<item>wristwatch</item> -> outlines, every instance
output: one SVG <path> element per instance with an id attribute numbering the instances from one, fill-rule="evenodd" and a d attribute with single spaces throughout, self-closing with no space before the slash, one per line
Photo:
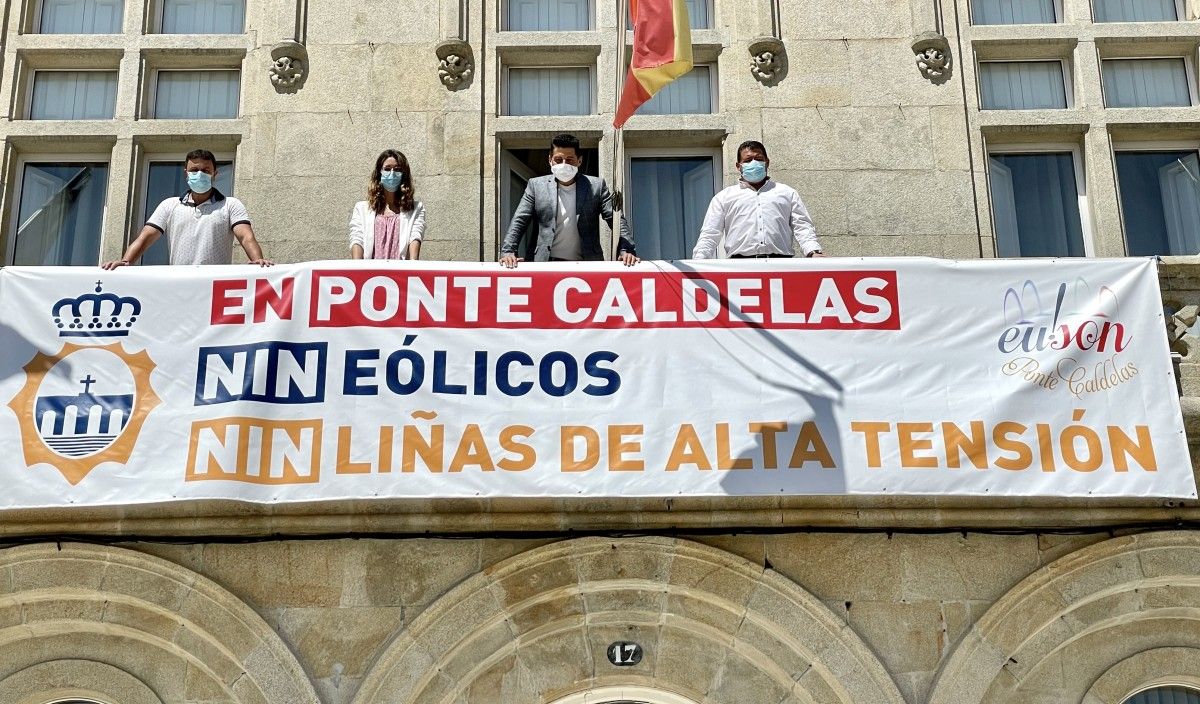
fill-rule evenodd
<path id="1" fill-rule="evenodd" d="M 819 250 L 814 250 L 805 255 L 807 259 L 808 258 L 811 258 L 813 255 L 818 254 L 823 254 L 822 250 L 818 249 Z"/>

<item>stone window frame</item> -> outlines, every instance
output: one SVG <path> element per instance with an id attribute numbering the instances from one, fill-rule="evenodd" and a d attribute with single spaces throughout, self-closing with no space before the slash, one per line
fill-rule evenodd
<path id="1" fill-rule="evenodd" d="M 38 73 L 73 72 L 113 73 L 117 79 L 116 89 L 119 94 L 121 88 L 119 67 L 87 67 L 73 68 L 65 67 L 43 68 L 29 68 L 21 90 L 19 120 L 35 120 L 32 116 L 33 106 L 33 94 Z M 114 98 L 114 115 L 110 118 L 80 118 L 61 121 L 96 120 L 115 120 L 115 115 L 117 108 L 117 100 Z M 46 121 L 48 118 L 35 118 L 39 121 Z"/>
<path id="2" fill-rule="evenodd" d="M 72 36 L 55 33 L 42 33 L 41 26 L 43 8 L 46 0 L 27 0 L 23 9 L 27 14 L 20 26 L 22 33 L 55 36 Z M 125 19 L 128 14 L 125 7 L 126 0 L 121 0 L 122 8 L 121 28 L 115 32 L 96 35 L 81 34 L 76 36 L 100 36 L 104 37 L 124 35 L 128 33 L 125 27 Z"/>
<path id="3" fill-rule="evenodd" d="M 97 266 L 103 262 L 104 233 L 110 217 L 111 204 L 108 199 L 111 193 L 114 157 L 111 147 L 107 153 L 97 149 L 83 149 L 73 152 L 26 150 L 20 150 L 13 161 L 13 172 L 11 194 L 11 207 L 8 216 L 8 234 L 3 243 L 3 263 L 11 262 L 15 253 L 25 166 L 30 163 L 54 163 L 58 164 L 103 162 L 109 166 L 109 181 L 106 185 L 106 196 L 100 224 L 101 236 L 97 253 Z"/>
<path id="4" fill-rule="evenodd" d="M 1096 0 L 1088 0 L 1087 4 L 1089 12 L 1087 19 L 1091 23 L 1099 25 L 1144 24 L 1158 22 L 1171 22 L 1173 21 L 1168 20 L 1144 22 L 1102 22 L 1096 20 Z M 1174 0 L 1176 9 L 1177 19 L 1172 22 L 1181 22 L 1187 21 L 1187 0 Z"/>
<path id="5" fill-rule="evenodd" d="M 721 100 L 719 62 L 716 56 L 709 58 L 703 50 L 696 53 L 700 55 L 694 57 L 693 68 L 707 67 L 709 72 L 710 96 L 710 104 L 708 112 L 696 113 L 679 113 L 649 114 L 635 113 L 634 117 L 663 118 L 676 118 L 682 115 L 716 115 L 721 113 Z M 632 58 L 632 51 L 627 57 L 626 69 L 628 70 L 628 63 Z"/>
<path id="6" fill-rule="evenodd" d="M 546 64 L 535 64 L 516 61 L 512 62 L 502 61 L 500 69 L 498 116 L 503 117 L 508 117 L 542 119 L 565 118 L 573 119 L 590 117 L 599 114 L 599 104 L 597 66 L 595 60 L 589 63 L 571 59 L 567 59 L 560 63 Z M 588 72 L 589 111 L 581 115 L 514 115 L 510 112 L 509 101 L 509 70 L 514 69 L 548 69 L 587 68 Z"/>
<path id="7" fill-rule="evenodd" d="M 162 29 L 163 19 L 163 8 L 164 0 L 145 0 L 144 23 L 141 33 L 145 35 L 164 35 Z M 249 0 L 243 0 L 243 24 L 241 33 L 199 34 L 169 34 L 166 36 L 202 36 L 209 37 L 232 36 L 243 36 L 247 34 L 249 21 Z"/>
<path id="8" fill-rule="evenodd" d="M 571 30 L 529 30 L 513 29 L 509 27 L 509 11 L 512 0 L 499 0 L 498 33 L 535 33 L 546 32 L 557 33 L 561 32 L 568 33 L 592 32 L 597 31 L 597 19 L 598 4 L 596 0 L 587 0 L 588 6 L 587 14 L 588 18 L 588 25 L 585 29 Z M 160 2 L 162 0 L 154 0 Z"/>
<path id="9" fill-rule="evenodd" d="M 1101 107 L 1105 110 L 1129 110 L 1152 109 L 1156 110 L 1167 109 L 1184 109 L 1200 105 L 1200 92 L 1197 85 L 1197 74 L 1194 56 L 1195 51 L 1178 53 L 1166 52 L 1155 52 L 1144 55 L 1104 55 L 1108 52 L 1101 51 L 1098 64 L 1101 75 L 1100 83 L 1102 100 Z M 1138 60 L 1144 59 L 1182 59 L 1184 63 L 1185 73 L 1189 94 L 1190 106 L 1108 106 L 1106 97 L 1104 93 L 1104 64 L 1109 61 Z"/>
<path id="10" fill-rule="evenodd" d="M 30 121 L 34 78 L 38 71 L 103 71 L 116 72 L 118 80 L 116 101 L 114 105 L 114 117 L 92 121 L 112 122 L 120 112 L 121 102 L 121 63 L 123 56 L 123 50 L 86 50 L 79 52 L 64 52 L 60 50 L 18 50 L 13 78 L 15 87 L 10 106 L 9 118 L 15 121 Z"/>
<path id="11" fill-rule="evenodd" d="M 1075 92 L 1076 87 L 1073 72 L 1073 67 L 1071 59 L 1063 56 L 1044 56 L 1034 55 L 1019 57 L 981 57 L 976 55 L 975 78 L 976 104 L 980 112 L 1020 112 L 1024 110 L 1049 110 L 1068 111 L 1077 108 Z M 983 94 L 983 82 L 982 77 L 984 64 L 1005 63 L 1046 63 L 1058 61 L 1062 66 L 1064 89 L 1066 104 L 1064 108 L 1033 108 L 1023 109 L 989 108 L 984 107 Z"/>
<path id="12" fill-rule="evenodd" d="M 253 67 L 247 70 L 248 53 L 243 47 L 200 50 L 190 49 L 143 50 L 141 56 L 141 84 L 137 102 L 137 120 L 197 121 L 201 122 L 220 121 L 236 122 L 244 120 L 245 83 L 247 76 L 254 76 Z M 238 109 L 236 116 L 219 118 L 155 118 L 155 104 L 157 93 L 158 74 L 162 71 L 225 71 L 236 70 L 239 74 Z"/>
<path id="13" fill-rule="evenodd" d="M 1025 143 L 1002 140 L 985 144 L 984 177 L 987 190 L 988 216 L 991 222 L 990 227 L 995 234 L 994 200 L 991 188 L 990 158 L 995 155 L 1042 154 L 1070 152 L 1072 156 L 1084 248 L 1084 258 L 1092 258 L 1097 256 L 1096 236 L 1087 181 L 1085 158 L 1085 145 L 1077 141 L 1040 141 Z M 997 237 L 993 236 L 994 246 L 998 249 Z"/>
<path id="14" fill-rule="evenodd" d="M 968 24 L 974 27 L 1007 27 L 1030 26 L 1052 26 L 1062 25 L 1067 22 L 1066 11 L 1066 0 L 1052 0 L 1054 10 L 1056 19 L 1054 23 L 1037 23 L 991 24 L 977 24 L 975 21 L 975 2 L 978 0 L 969 0 L 967 7 Z"/>
<path id="15" fill-rule="evenodd" d="M 1120 139 L 1112 135 L 1109 142 L 1111 159 L 1114 166 L 1114 184 L 1117 197 L 1117 205 L 1122 242 L 1125 252 L 1125 256 L 1129 256 L 1127 235 L 1124 218 L 1124 205 L 1121 198 L 1121 189 L 1119 173 L 1116 167 L 1116 158 L 1119 153 L 1141 152 L 1176 151 L 1192 151 L 1200 153 L 1200 138 L 1192 139 L 1172 139 L 1126 140 Z M 1196 684 L 1178 685 L 1196 688 L 1200 685 Z M 1162 686 L 1161 683 L 1145 687 Z"/>

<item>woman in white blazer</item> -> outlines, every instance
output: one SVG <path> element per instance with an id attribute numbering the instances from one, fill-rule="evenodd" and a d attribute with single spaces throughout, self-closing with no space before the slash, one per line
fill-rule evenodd
<path id="1" fill-rule="evenodd" d="M 414 198 L 414 189 L 409 164 L 405 156 L 397 150 L 387 149 L 379 155 L 372 173 L 366 201 L 356 203 L 350 219 L 350 251 L 352 259 L 418 259 L 425 228 L 425 211 L 423 205 Z"/>

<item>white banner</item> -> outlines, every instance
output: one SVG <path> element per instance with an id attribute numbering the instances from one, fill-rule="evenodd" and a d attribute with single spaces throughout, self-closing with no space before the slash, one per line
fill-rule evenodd
<path id="1" fill-rule="evenodd" d="M 1146 259 L 953 261 L 918 259 L 820 259 L 666 263 L 525 265 L 511 272 L 493 264 L 333 262 L 259 268 L 7 268 L 0 271 L 0 383 L 0 507 L 126 504 L 201 499 L 284 502 L 385 497 L 602 497 L 837 494 L 1196 498 L 1164 327 L 1155 263 Z"/>

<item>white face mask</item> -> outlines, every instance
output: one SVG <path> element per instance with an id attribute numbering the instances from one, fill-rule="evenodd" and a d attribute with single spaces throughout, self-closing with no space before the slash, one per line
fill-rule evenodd
<path id="1" fill-rule="evenodd" d="M 570 181 L 575 178 L 578 172 L 578 167 L 565 163 L 551 164 L 551 169 L 552 173 L 558 181 L 565 183 Z"/>

